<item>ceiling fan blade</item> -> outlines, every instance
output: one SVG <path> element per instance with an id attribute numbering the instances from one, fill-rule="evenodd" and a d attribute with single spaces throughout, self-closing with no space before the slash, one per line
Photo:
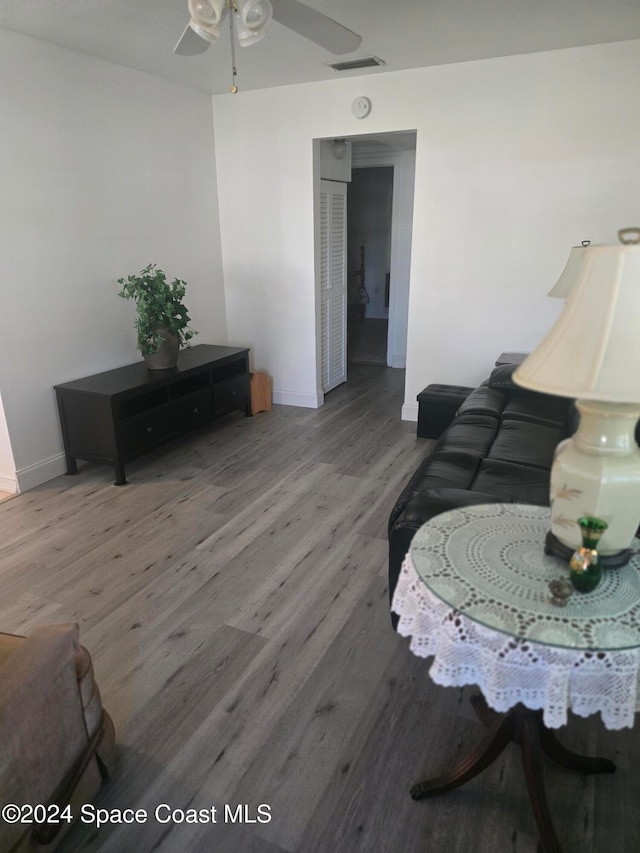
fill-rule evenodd
<path id="1" fill-rule="evenodd" d="M 363 38 L 325 15 L 310 8 L 297 0 L 271 0 L 274 20 L 286 27 L 337 55 L 353 52 L 360 46 Z"/>
<path id="2" fill-rule="evenodd" d="M 176 54 L 186 56 L 195 55 L 206 51 L 209 46 L 209 42 L 202 38 L 191 28 L 188 23 L 173 51 Z"/>

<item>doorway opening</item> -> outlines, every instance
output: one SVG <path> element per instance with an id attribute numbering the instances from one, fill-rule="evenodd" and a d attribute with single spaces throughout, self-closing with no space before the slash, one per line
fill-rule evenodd
<path id="1" fill-rule="evenodd" d="M 406 364 L 406 355 L 416 147 L 416 131 L 410 130 L 316 141 L 316 245 L 318 388 L 319 397 L 347 380 L 347 363 L 374 363 L 402 369 Z"/>
<path id="2" fill-rule="evenodd" d="M 389 303 L 390 299 L 391 230 L 394 171 L 394 166 L 353 168 L 347 190 L 347 265 L 348 299 L 347 322 L 347 362 L 360 363 L 387 364 Z"/>

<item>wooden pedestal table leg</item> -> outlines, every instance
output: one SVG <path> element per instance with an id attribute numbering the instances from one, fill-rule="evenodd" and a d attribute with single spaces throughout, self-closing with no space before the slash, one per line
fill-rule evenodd
<path id="1" fill-rule="evenodd" d="M 540 736 L 541 720 L 539 712 L 533 714 L 524 712 L 519 715 L 519 738 L 521 746 L 524 773 L 530 800 L 545 853 L 562 853 L 559 841 L 557 837 L 549 809 L 544 782 Z"/>
<path id="2" fill-rule="evenodd" d="M 510 712 L 504 715 L 498 715 L 477 748 L 459 762 L 448 772 L 439 777 L 423 781 L 413 786 L 410 792 L 413 799 L 417 800 L 427 797 L 437 796 L 459 787 L 469 781 L 484 770 L 499 756 L 514 737 L 515 714 Z"/>
<path id="3" fill-rule="evenodd" d="M 553 731 L 545 727 L 541 721 L 539 734 L 541 749 L 548 757 L 560 765 L 571 770 L 584 773 L 610 773 L 615 772 L 616 766 L 614 762 L 604 758 L 583 756 L 568 749 L 558 741 Z"/>
<path id="4" fill-rule="evenodd" d="M 504 715 L 490 709 L 483 697 L 479 693 L 471 698 L 472 707 L 480 719 L 489 729 L 476 749 L 460 761 L 447 773 L 414 785 L 410 792 L 413 800 L 437 796 L 459 787 L 479 774 L 497 758 L 512 740 L 521 746 L 524 774 L 534 815 L 542 841 L 545 853 L 562 853 L 552 820 L 545 791 L 542 761 L 543 753 L 559 764 L 571 770 L 586 773 L 608 773 L 616 771 L 615 764 L 607 759 L 582 756 L 564 747 L 557 739 L 553 731 L 544 726 L 541 711 L 532 711 L 521 705 L 516 706 Z"/>
<path id="5" fill-rule="evenodd" d="M 482 693 L 475 693 L 470 698 L 470 703 L 479 720 L 489 729 L 496 721 L 504 716 L 504 715 L 489 707 Z"/>

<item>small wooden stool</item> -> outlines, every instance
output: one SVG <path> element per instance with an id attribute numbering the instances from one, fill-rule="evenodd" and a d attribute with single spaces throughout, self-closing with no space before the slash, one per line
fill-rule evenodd
<path id="1" fill-rule="evenodd" d="M 271 411 L 272 405 L 272 385 L 271 378 L 264 372 L 251 373 L 250 385 L 251 391 L 251 413 L 254 414 L 264 411 Z"/>

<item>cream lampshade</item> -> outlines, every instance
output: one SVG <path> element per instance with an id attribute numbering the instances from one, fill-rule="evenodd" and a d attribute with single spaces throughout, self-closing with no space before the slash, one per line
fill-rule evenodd
<path id="1" fill-rule="evenodd" d="M 557 447 L 551 474 L 550 497 L 553 538 L 573 550 L 582 544 L 577 519 L 583 516 L 595 516 L 607 522 L 608 527 L 600 542 L 599 550 L 602 555 L 618 555 L 618 562 L 623 563 L 640 522 L 640 453 L 634 434 L 640 414 L 640 245 L 588 246 L 578 248 L 574 263 L 569 262 L 562 276 L 568 297 L 562 313 L 548 334 L 515 371 L 512 379 L 522 386 L 539 392 L 575 398 L 581 422 L 573 437 L 562 442 Z"/>
<path id="2" fill-rule="evenodd" d="M 567 263 L 557 282 L 547 295 L 554 298 L 561 298 L 566 299 L 574 282 L 579 275 L 581 266 L 585 259 L 584 250 L 590 244 L 589 241 L 584 241 L 581 246 L 576 246 L 572 247 Z"/>

